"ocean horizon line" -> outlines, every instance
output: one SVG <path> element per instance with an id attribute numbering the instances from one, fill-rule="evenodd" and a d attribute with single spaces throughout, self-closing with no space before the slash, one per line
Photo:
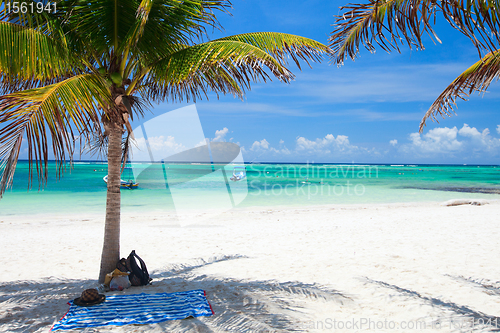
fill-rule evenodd
<path id="1" fill-rule="evenodd" d="M 244 162 L 234 163 L 230 162 L 226 163 L 220 162 L 208 162 L 204 161 L 200 162 L 196 161 L 168 161 L 170 162 L 156 161 L 153 162 L 149 161 L 130 161 L 126 163 L 137 164 L 183 164 L 206 165 L 242 165 L 240 164 L 249 165 L 271 164 L 292 165 L 336 165 L 340 166 L 344 165 L 355 166 L 392 166 L 396 167 L 431 166 L 464 166 L 475 167 L 473 166 L 482 167 L 500 167 L 500 164 L 474 164 L 442 163 L 444 164 L 436 163 L 403 163 L 399 162 L 391 163 L 372 163 L 356 162 L 352 163 L 346 162 Z M 75 163 L 102 164 L 107 164 L 108 162 L 104 160 L 75 160 L 71 161 L 64 161 L 65 164 Z M 18 162 L 29 162 L 29 160 L 23 159 L 19 159 Z M 49 163 L 56 163 L 56 160 L 48 160 Z"/>

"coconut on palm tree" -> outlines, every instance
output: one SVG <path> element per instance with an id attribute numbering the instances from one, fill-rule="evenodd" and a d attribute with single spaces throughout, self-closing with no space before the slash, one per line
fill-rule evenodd
<path id="1" fill-rule="evenodd" d="M 39 1 L 27 0 L 27 12 L 8 10 L 12 6 L 4 6 L 0 15 L 0 124 L 0 196 L 11 185 L 22 142 L 26 142 L 30 164 L 30 182 L 35 170 L 42 185 L 47 179 L 47 161 L 52 157 L 62 172 L 65 160 L 72 157 L 75 147 L 75 138 L 79 136 L 82 145 L 96 142 L 107 148 L 108 174 L 105 232 L 99 280 L 103 280 L 105 274 L 113 270 L 119 258 L 120 212 L 120 173 L 123 160 L 122 140 L 125 134 L 131 131 L 130 119 L 139 115 L 149 102 L 196 100 L 212 92 L 240 97 L 249 89 L 251 82 L 267 80 L 274 76 L 281 81 L 288 82 L 294 77 L 287 67 L 289 57 L 298 67 L 300 60 L 318 61 L 329 49 L 325 45 L 310 39 L 294 35 L 264 32 L 243 34 L 207 41 L 205 30 L 209 28 L 220 28 L 215 13 L 225 13 L 231 5 L 227 0 L 91 0 L 56 0 L 51 2 L 57 11 L 31 12 L 29 4 Z"/>
<path id="2" fill-rule="evenodd" d="M 339 65 L 343 64 L 344 60 L 349 57 L 354 60 L 359 52 L 360 44 L 364 45 L 369 51 L 373 52 L 377 46 L 386 51 L 396 50 L 400 51 L 399 47 L 404 44 L 417 49 L 424 49 L 422 38 L 427 35 L 439 42 L 439 38 L 433 28 L 437 15 L 442 15 L 450 25 L 468 37 L 477 49 L 480 59 L 456 78 L 440 95 L 430 107 L 424 116 L 420 124 L 421 133 L 427 119 L 437 120 L 437 116 L 451 116 L 457 98 L 466 99 L 472 92 L 484 92 L 493 80 L 499 78 L 500 70 L 500 10 L 498 2 L 492 0 L 476 1 L 381 0 L 370 0 L 366 3 L 356 4 L 350 4 L 340 8 L 341 14 L 337 15 L 334 25 L 334 30 L 330 38 L 330 46 L 333 51 L 333 59 Z"/>

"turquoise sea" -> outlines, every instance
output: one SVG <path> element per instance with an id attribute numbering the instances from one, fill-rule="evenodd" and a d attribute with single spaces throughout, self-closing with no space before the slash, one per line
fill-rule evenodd
<path id="1" fill-rule="evenodd" d="M 174 209 L 178 204 L 184 207 L 201 208 L 230 205 L 234 207 L 298 206 L 305 205 L 378 203 L 437 201 L 465 198 L 500 199 L 500 166 L 446 165 L 368 165 L 346 164 L 245 164 L 246 177 L 243 181 L 233 182 L 229 180 L 236 168 L 241 171 L 241 166 L 227 165 L 223 166 L 206 164 L 149 164 L 133 163 L 130 170 L 125 170 L 122 179 L 133 179 L 139 183 L 137 190 L 122 189 L 122 211 L 127 212 L 158 212 Z M 100 162 L 75 162 L 72 167 L 68 165 L 62 178 L 57 180 L 55 163 L 50 164 L 48 183 L 39 190 L 36 173 L 32 188 L 28 192 L 28 162 L 20 161 L 17 166 L 12 189 L 8 190 L 0 201 L 0 215 L 88 213 L 104 213 L 106 197 L 106 184 L 102 179 L 107 173 L 107 164 Z"/>

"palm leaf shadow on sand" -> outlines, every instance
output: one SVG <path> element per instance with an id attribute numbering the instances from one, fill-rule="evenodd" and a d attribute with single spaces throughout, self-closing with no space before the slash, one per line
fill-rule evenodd
<path id="1" fill-rule="evenodd" d="M 308 324 L 297 318 L 304 318 L 303 306 L 306 301 L 335 302 L 340 306 L 350 304 L 352 299 L 336 290 L 319 285 L 296 282 L 288 282 L 241 280 L 228 277 L 217 277 L 197 274 L 196 270 L 225 261 L 247 258 L 243 256 L 224 256 L 212 258 L 208 260 L 198 259 L 189 264 L 173 265 L 165 269 L 152 271 L 153 285 L 129 288 L 123 292 L 128 294 L 172 292 L 199 289 L 204 289 L 216 315 L 209 317 L 189 318 L 184 320 L 168 321 L 151 325 L 108 326 L 83 330 L 83 332 L 148 332 L 154 330 L 161 332 L 280 332 L 303 331 Z M 0 332 L 45 332 L 68 311 L 67 301 L 75 298 L 85 289 L 95 287 L 97 283 L 93 280 L 81 280 L 59 279 L 51 277 L 43 281 L 21 281 L 0 284 Z M 105 295 L 119 294 L 121 292 L 110 292 Z"/>
<path id="2" fill-rule="evenodd" d="M 485 293 L 489 295 L 493 295 L 500 296 L 500 282 L 493 282 L 489 280 L 483 279 L 478 279 L 480 280 L 470 278 L 466 278 L 462 276 L 456 276 L 446 275 L 451 278 L 463 283 L 466 283 L 474 286 L 478 288 Z"/>
<path id="3" fill-rule="evenodd" d="M 470 332 L 474 331 L 489 332 L 499 332 L 500 317 L 491 316 L 481 312 L 472 309 L 464 305 L 460 305 L 455 303 L 441 300 L 437 298 L 425 296 L 415 291 L 381 281 L 374 280 L 367 278 L 363 278 L 369 283 L 380 285 L 380 286 L 394 290 L 402 295 L 418 299 L 434 307 L 438 307 L 444 310 L 450 311 L 454 313 L 454 318 L 452 318 L 452 327 L 456 327 L 456 325 L 463 325 L 464 327 L 469 324 L 468 331 Z M 474 324 L 472 326 L 472 319 Z M 446 318 L 448 321 L 450 318 Z"/>
<path id="4" fill-rule="evenodd" d="M 315 284 L 307 284 L 299 282 L 280 282 L 264 280 L 240 280 L 227 277 L 217 277 L 195 274 L 193 271 L 199 268 L 229 260 L 243 259 L 247 256 L 230 256 L 214 257 L 207 261 L 201 260 L 192 264 L 172 266 L 162 271 L 155 271 L 154 275 L 165 287 L 165 292 L 182 289 L 204 289 L 215 313 L 215 316 L 202 318 L 206 330 L 200 330 L 199 318 L 193 319 L 188 328 L 185 321 L 168 322 L 164 329 L 170 332 L 281 332 L 301 331 L 308 324 L 297 319 L 304 316 L 302 303 L 307 300 L 314 300 L 327 302 L 331 301 L 336 302 L 340 305 L 352 302 L 351 298 L 335 290 Z"/>
<path id="5" fill-rule="evenodd" d="M 23 281 L 3 283 L 0 284 L 0 332 L 33 332 L 40 331 L 47 332 L 50 327 L 65 314 L 68 309 L 67 301 L 79 296 L 82 291 L 96 286 L 96 281 L 84 280 L 60 279 L 51 277 L 41 281 Z"/>

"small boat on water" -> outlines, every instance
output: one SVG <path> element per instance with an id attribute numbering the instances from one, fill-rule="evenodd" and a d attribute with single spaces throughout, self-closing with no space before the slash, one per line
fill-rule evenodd
<path id="1" fill-rule="evenodd" d="M 120 178 L 121 183 L 121 187 L 130 189 L 137 188 L 139 184 L 129 180 L 130 181 L 125 181 L 121 179 Z M 107 175 L 103 177 L 104 182 L 106 182 L 107 184 L 108 176 L 109 175 Z"/>
<path id="2" fill-rule="evenodd" d="M 233 170 L 233 175 L 230 179 L 230 180 L 235 181 L 240 181 L 246 178 L 246 168 L 244 167 L 235 167 Z"/>

